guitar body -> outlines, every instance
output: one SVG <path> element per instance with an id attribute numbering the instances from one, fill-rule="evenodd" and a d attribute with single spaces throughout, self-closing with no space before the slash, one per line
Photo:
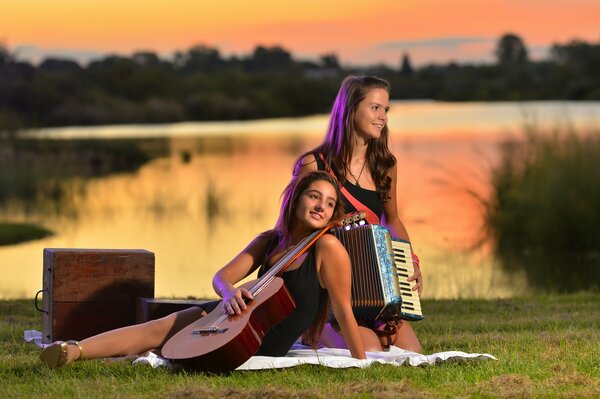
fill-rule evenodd
<path id="1" fill-rule="evenodd" d="M 182 365 L 187 369 L 196 371 L 217 372 L 232 371 L 246 361 L 257 352 L 266 333 L 273 327 L 290 315 L 295 308 L 295 303 L 281 278 L 275 277 L 270 283 L 265 285 L 262 291 L 254 295 L 254 300 L 247 304 L 247 309 L 239 315 L 227 315 L 220 304 L 209 314 L 186 327 L 178 332 L 167 341 L 161 350 L 162 356 Z M 257 281 L 251 281 L 241 286 L 249 290 Z"/>

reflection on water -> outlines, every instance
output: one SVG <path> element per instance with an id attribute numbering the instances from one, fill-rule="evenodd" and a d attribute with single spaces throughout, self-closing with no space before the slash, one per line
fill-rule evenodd
<path id="1" fill-rule="evenodd" d="M 272 227 L 278 212 L 279 193 L 288 181 L 295 154 L 290 151 L 288 141 L 265 137 L 250 141 L 245 138 L 227 140 L 177 139 L 171 143 L 171 156 L 154 159 L 133 173 L 124 173 L 86 180 L 85 190 L 69 191 L 69 201 L 76 205 L 78 217 L 74 218 L 71 213 L 51 212 L 27 216 L 44 224 L 56 232 L 53 238 L 0 249 L 0 260 L 5 278 L 0 283 L 1 297 L 31 297 L 41 284 L 42 248 L 47 247 L 117 248 L 143 248 L 155 252 L 157 260 L 156 293 L 161 296 L 215 296 L 209 284 L 214 272 L 223 265 L 257 233 Z M 6 209 L 2 219 L 6 219 L 13 213 Z M 191 154 L 188 160 L 181 157 L 183 151 Z M 49 196 L 47 203 L 54 203 Z"/>
<path id="2" fill-rule="evenodd" d="M 33 242 L 0 248 L 0 298 L 31 297 L 41 287 L 43 247 L 90 248 L 143 248 L 156 253 L 156 295 L 166 297 L 215 297 L 209 282 L 215 271 L 227 262 L 259 232 L 273 227 L 278 212 L 280 192 L 290 179 L 292 163 L 300 153 L 317 145 L 326 126 L 326 116 L 286 120 L 264 121 L 262 131 L 258 122 L 196 125 L 197 134 L 181 134 L 182 125 L 161 127 L 171 139 L 163 140 L 164 148 L 154 154 L 167 154 L 155 158 L 134 171 L 86 179 L 70 178 L 61 182 L 62 195 L 57 202 L 48 194 L 37 211 L 23 212 L 23 203 L 7 203 L 0 212 L 0 220 L 23 220 L 40 223 L 56 232 L 56 236 Z M 411 134 L 400 116 L 404 105 L 408 116 L 424 111 L 415 104 L 394 104 L 390 119 L 392 134 L 391 147 L 399 162 L 399 211 L 409 230 L 415 251 L 422 258 L 426 298 L 481 297 L 507 297 L 527 292 L 526 276 L 519 268 L 506 272 L 490 254 L 485 245 L 473 249 L 482 236 L 479 198 L 485 198 L 489 190 L 488 177 L 491 166 L 498 160 L 497 145 L 501 137 L 489 125 L 480 136 L 467 128 L 462 135 L 456 130 L 430 132 L 421 136 Z M 68 205 L 69 212 L 46 210 L 58 203 Z M 160 126 L 147 129 L 148 135 L 160 135 L 153 133 Z M 423 124 L 436 117 L 434 113 L 424 118 Z M 90 128 L 78 130 L 81 135 L 89 134 Z M 70 128 L 67 135 L 77 135 L 77 129 Z M 206 132 L 207 125 L 214 127 L 213 133 Z M 233 129 L 227 135 L 218 129 Z M 111 132 L 110 127 L 94 129 Z M 192 124 L 185 124 L 186 129 L 193 130 Z M 518 119 L 513 130 L 518 131 Z M 422 106 L 430 109 L 430 102 Z"/>

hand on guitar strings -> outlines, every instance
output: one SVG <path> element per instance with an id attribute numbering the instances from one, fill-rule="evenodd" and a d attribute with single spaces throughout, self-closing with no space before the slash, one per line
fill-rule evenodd
<path id="1" fill-rule="evenodd" d="M 222 302 L 223 310 L 230 314 L 240 314 L 247 309 L 247 303 L 254 299 L 250 291 L 245 288 L 236 288 L 231 284 L 227 284 L 226 288 L 222 292 Z"/>

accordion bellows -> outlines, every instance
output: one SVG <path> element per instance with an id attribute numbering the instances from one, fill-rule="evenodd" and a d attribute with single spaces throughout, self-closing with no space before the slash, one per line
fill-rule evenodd
<path id="1" fill-rule="evenodd" d="M 391 237 L 389 230 L 381 225 L 356 224 L 333 229 L 332 233 L 337 237 L 347 250 L 351 261 L 352 279 L 352 306 L 356 319 L 364 321 L 403 319 L 416 321 L 423 319 L 418 292 L 412 291 L 415 281 L 408 282 L 407 278 L 414 273 L 411 248 L 409 242 Z"/>

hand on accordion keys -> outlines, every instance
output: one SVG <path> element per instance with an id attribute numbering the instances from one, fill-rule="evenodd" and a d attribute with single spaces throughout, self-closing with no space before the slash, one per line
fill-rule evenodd
<path id="1" fill-rule="evenodd" d="M 418 257 L 415 253 L 412 253 L 412 259 L 415 273 L 406 280 L 411 281 L 415 281 L 416 279 L 416 282 L 412 290 L 417 290 L 420 297 L 423 289 L 423 284 L 421 272 L 420 267 L 420 261 Z"/>

